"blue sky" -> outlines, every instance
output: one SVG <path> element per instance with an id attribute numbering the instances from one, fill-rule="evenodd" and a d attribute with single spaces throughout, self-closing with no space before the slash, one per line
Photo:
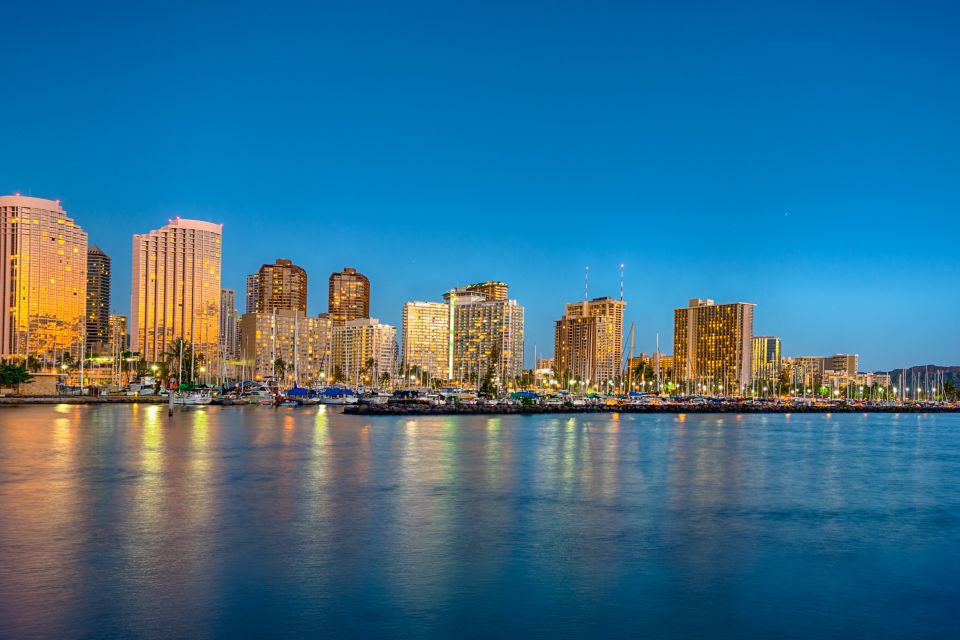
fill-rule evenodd
<path id="1" fill-rule="evenodd" d="M 757 303 L 755 332 L 782 336 L 785 354 L 860 353 L 862 369 L 882 369 L 918 363 L 960 364 L 958 320 L 960 165 L 960 44 L 954 31 L 960 11 L 950 2 L 535 2 L 159 3 L 145 5 L 36 2 L 5 6 L 0 68 L 6 90 L 0 109 L 0 190 L 57 198 L 115 261 L 114 308 L 129 308 L 130 234 L 159 227 L 174 215 L 224 222 L 224 284 L 242 295 L 244 275 L 281 256 L 308 269 L 311 313 L 326 310 L 326 277 L 348 264 L 372 278 L 374 316 L 397 325 L 403 300 L 436 299 L 449 287 L 483 279 L 503 279 L 526 309 L 527 352 L 552 352 L 553 325 L 566 303 L 583 297 L 583 265 L 590 265 L 590 296 L 618 295 L 620 262 L 625 263 L 628 322 L 636 322 L 637 350 L 652 350 L 656 331 L 669 351 L 673 309 L 692 297 Z"/>

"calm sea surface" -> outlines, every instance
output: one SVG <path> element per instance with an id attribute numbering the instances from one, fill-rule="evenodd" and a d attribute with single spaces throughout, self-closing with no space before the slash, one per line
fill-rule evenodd
<path id="1" fill-rule="evenodd" d="M 279 410 L 255 407 L 181 409 L 172 419 L 158 406 L 0 408 L 0 638 L 409 637 L 889 638 L 960 637 L 960 415 L 757 416 L 591 415 L 392 418 L 350 417 L 320 408 Z"/>

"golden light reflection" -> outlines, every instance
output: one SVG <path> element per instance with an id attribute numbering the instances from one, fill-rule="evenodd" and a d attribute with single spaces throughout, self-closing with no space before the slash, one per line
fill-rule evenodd
<path id="1" fill-rule="evenodd" d="M 493 486 L 502 487 L 506 479 L 505 475 L 502 471 L 504 454 L 502 426 L 502 419 L 498 417 L 493 417 L 486 420 L 485 439 L 485 457 L 484 474 L 486 481 Z"/>

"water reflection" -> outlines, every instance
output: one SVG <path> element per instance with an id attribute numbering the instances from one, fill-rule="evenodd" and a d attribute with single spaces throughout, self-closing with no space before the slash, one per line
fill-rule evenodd
<path id="1" fill-rule="evenodd" d="M 0 416 L 0 637 L 145 636 L 163 637 L 304 635 L 324 628 L 333 635 L 479 635 L 637 635 L 638 631 L 669 637 L 721 635 L 788 636 L 830 635 L 839 623 L 876 636 L 904 631 L 919 614 L 933 620 L 934 631 L 953 631 L 946 604 L 904 597 L 904 575 L 923 574 L 949 602 L 960 596 L 958 580 L 940 569 L 956 565 L 960 502 L 955 480 L 960 469 L 960 420 L 952 416 L 592 415 L 358 418 L 320 407 L 294 410 L 240 407 L 179 410 L 170 418 L 160 406 L 100 407 L 60 406 L 7 409 Z M 850 577 L 870 575 L 867 587 Z M 901 608 L 881 605 L 896 596 Z"/>

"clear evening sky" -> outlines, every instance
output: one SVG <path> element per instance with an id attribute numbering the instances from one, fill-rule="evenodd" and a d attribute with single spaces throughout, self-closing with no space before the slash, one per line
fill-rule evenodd
<path id="1" fill-rule="evenodd" d="M 241 307 L 245 275 L 282 256 L 308 269 L 311 313 L 326 311 L 326 277 L 344 266 L 355 266 L 372 279 L 372 315 L 397 326 L 404 300 L 436 300 L 450 287 L 484 279 L 503 279 L 526 310 L 527 363 L 535 348 L 552 355 L 553 325 L 566 303 L 583 297 L 583 266 L 590 265 L 590 296 L 618 295 L 620 262 L 626 265 L 627 324 L 636 322 L 636 351 L 652 351 L 655 331 L 671 352 L 672 310 L 694 296 L 757 303 L 755 333 L 781 335 L 785 355 L 858 352 L 863 370 L 925 363 L 960 364 L 958 276 L 960 105 L 960 10 L 953 2 L 351 2 L 287 4 L 282 2 L 152 3 L 13 2 L 3 6 L 0 192 L 56 198 L 115 261 L 113 308 L 129 309 L 131 234 L 157 228 L 176 215 L 223 222 L 223 285 L 237 289 Z"/>

